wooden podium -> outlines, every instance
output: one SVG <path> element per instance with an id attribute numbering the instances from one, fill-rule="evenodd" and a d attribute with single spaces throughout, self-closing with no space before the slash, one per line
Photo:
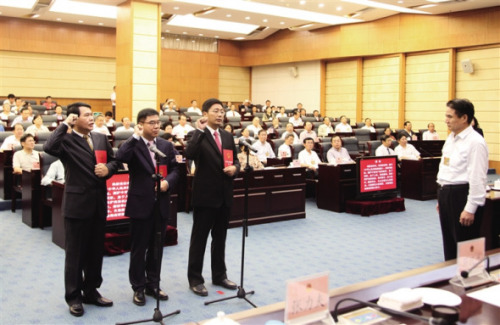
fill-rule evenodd
<path id="1" fill-rule="evenodd" d="M 402 160 L 401 169 L 401 196 L 405 198 L 420 200 L 425 200 L 436 199 L 437 195 L 437 185 L 436 180 L 440 161 L 440 157 L 434 157 L 432 158 L 423 158 L 419 160 Z"/>
<path id="2" fill-rule="evenodd" d="M 318 171 L 318 180 L 316 196 L 317 208 L 338 212 L 345 212 L 345 201 L 354 199 L 356 196 L 356 164 L 343 164 L 335 166 L 331 165 L 326 165 L 320 164 Z"/>

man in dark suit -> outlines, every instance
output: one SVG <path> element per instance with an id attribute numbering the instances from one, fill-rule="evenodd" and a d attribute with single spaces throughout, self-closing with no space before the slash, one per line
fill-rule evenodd
<path id="1" fill-rule="evenodd" d="M 168 296 L 159 286 L 163 248 L 162 246 L 159 252 L 159 257 L 155 256 L 155 211 L 159 211 L 161 218 L 161 243 L 165 242 L 165 232 L 169 215 L 170 199 L 170 193 L 177 183 L 178 177 L 178 169 L 176 159 L 176 151 L 171 143 L 158 136 L 161 124 L 158 112 L 153 109 L 147 108 L 139 111 L 133 136 L 123 143 L 117 153 L 117 160 L 128 164 L 130 178 L 127 203 L 125 213 L 131 220 L 131 248 L 129 272 L 129 279 L 134 291 L 133 302 L 137 305 L 141 306 L 145 305 L 145 293 L 161 300 L 167 300 Z M 161 193 L 159 210 L 156 210 L 156 197 L 155 188 L 156 182 L 152 177 L 156 169 L 165 177 L 161 182 Z M 158 167 L 153 153 L 147 148 L 153 145 L 165 154 L 166 158 L 160 158 Z"/>
<path id="2" fill-rule="evenodd" d="M 412 129 L 412 125 L 410 121 L 405 121 L 404 124 L 404 128 L 401 132 L 400 130 L 400 134 L 404 135 L 408 141 L 413 141 L 417 140 L 417 137 L 415 133 Z"/>
<path id="3" fill-rule="evenodd" d="M 65 167 L 66 181 L 63 202 L 63 215 L 65 219 L 65 299 L 69 306 L 70 313 L 75 316 L 81 316 L 85 312 L 81 303 L 86 303 L 106 307 L 112 306 L 113 302 L 101 296 L 97 290 L 102 282 L 101 272 L 103 259 L 104 243 L 104 233 L 107 211 L 107 198 L 106 179 L 115 173 L 119 166 L 119 162 L 115 160 L 112 149 L 106 136 L 98 133 L 90 133 L 94 125 L 93 116 L 90 105 L 83 103 L 75 103 L 68 106 L 68 118 L 54 130 L 44 146 L 44 151 L 59 158 Z M 72 128 L 72 132 L 68 133 L 68 128 Z"/>
<path id="4" fill-rule="evenodd" d="M 192 202 L 194 210 L 193 215 L 193 225 L 190 244 L 188 267 L 188 277 L 190 288 L 196 295 L 207 296 L 208 292 L 204 285 L 204 280 L 202 272 L 205 249 L 209 233 L 212 233 L 211 254 L 212 284 L 223 286 L 228 289 L 235 290 L 238 286 L 227 278 L 225 260 L 225 243 L 233 196 L 233 180 L 240 168 L 236 149 L 232 135 L 222 129 L 224 118 L 224 110 L 221 102 L 217 99 L 212 98 L 205 101 L 202 107 L 203 117 L 197 120 L 195 130 L 184 152 L 187 158 L 195 161 L 196 171 L 193 183 Z"/>

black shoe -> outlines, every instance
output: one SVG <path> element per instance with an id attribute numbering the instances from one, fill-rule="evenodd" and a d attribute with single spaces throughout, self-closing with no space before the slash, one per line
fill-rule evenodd
<path id="1" fill-rule="evenodd" d="M 91 298 L 84 296 L 83 297 L 83 303 L 97 305 L 95 306 L 104 307 L 110 307 L 113 305 L 113 301 L 104 297 L 100 296 L 95 298 Z"/>
<path id="2" fill-rule="evenodd" d="M 146 302 L 146 299 L 144 294 L 144 290 L 138 290 L 134 292 L 133 301 L 133 303 L 139 306 L 144 306 Z"/>
<path id="3" fill-rule="evenodd" d="M 208 296 L 208 292 L 204 284 L 197 284 L 199 285 L 191 286 L 190 288 L 196 295 L 203 296 Z"/>
<path id="4" fill-rule="evenodd" d="M 84 313 L 84 309 L 81 303 L 76 303 L 69 306 L 69 310 L 70 314 L 76 317 L 79 317 L 83 315 Z"/>
<path id="5" fill-rule="evenodd" d="M 214 285 L 221 286 L 227 289 L 232 290 L 236 290 L 237 288 L 237 284 L 227 279 L 225 279 L 220 282 L 213 282 Z"/>
<path id="6" fill-rule="evenodd" d="M 168 296 L 163 290 L 154 288 L 146 288 L 145 290 L 145 294 L 151 296 L 152 296 L 156 299 L 163 300 L 168 300 L 169 297 Z"/>

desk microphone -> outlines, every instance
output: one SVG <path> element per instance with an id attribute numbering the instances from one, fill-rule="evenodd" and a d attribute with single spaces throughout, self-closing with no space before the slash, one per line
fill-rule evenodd
<path id="1" fill-rule="evenodd" d="M 251 151 L 255 153 L 259 150 L 254 149 L 252 145 L 245 140 L 242 141 L 240 141 L 239 144 L 244 146 Z"/>
<path id="2" fill-rule="evenodd" d="M 352 298 L 345 298 L 338 301 L 335 306 L 334 310 L 332 314 L 335 323 L 338 323 L 338 308 L 341 303 L 345 301 L 353 301 L 365 306 L 371 307 L 379 310 L 387 314 L 401 316 L 409 318 L 423 322 L 432 325 L 449 325 L 450 323 L 445 318 L 426 317 L 407 312 L 395 310 L 377 305 L 377 304 L 356 299 Z"/>
<path id="3" fill-rule="evenodd" d="M 486 256 L 480 260 L 469 269 L 467 270 L 461 271 L 460 275 L 464 278 L 468 278 L 470 273 L 471 272 L 477 267 L 481 264 L 486 260 L 487 263 L 486 270 L 489 274 L 489 256 Z"/>
<path id="4" fill-rule="evenodd" d="M 157 155 L 162 158 L 166 158 L 166 155 L 157 148 L 156 145 L 153 144 L 149 146 L 149 150 Z"/>

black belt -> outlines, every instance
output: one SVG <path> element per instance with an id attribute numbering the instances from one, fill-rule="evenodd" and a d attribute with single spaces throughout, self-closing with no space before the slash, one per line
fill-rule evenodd
<path id="1" fill-rule="evenodd" d="M 464 189 L 469 187 L 469 186 L 468 182 L 467 184 L 448 184 L 442 185 L 438 184 L 438 188 L 443 189 Z"/>

